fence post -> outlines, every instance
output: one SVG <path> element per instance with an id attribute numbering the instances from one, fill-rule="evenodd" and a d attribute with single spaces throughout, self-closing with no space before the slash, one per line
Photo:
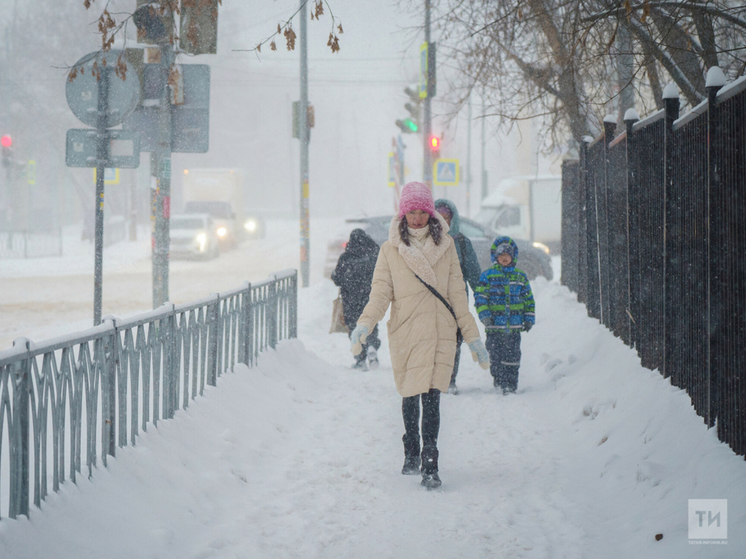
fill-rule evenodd
<path id="1" fill-rule="evenodd" d="M 207 369 L 206 373 L 207 379 L 207 385 L 216 386 L 217 373 L 218 339 L 219 306 L 220 302 L 218 293 L 211 293 L 210 296 L 215 298 L 215 302 L 210 307 L 208 313 L 208 350 Z"/>
<path id="2" fill-rule="evenodd" d="M 242 333 L 239 337 L 242 344 L 240 349 L 240 353 L 244 363 L 247 367 L 251 367 L 250 358 L 250 350 L 251 346 L 250 342 L 251 328 L 251 282 L 245 282 L 241 298 Z"/>
<path id="3" fill-rule="evenodd" d="M 608 329 L 613 331 L 614 318 L 612 314 L 611 265 L 611 239 L 609 217 L 609 208 L 611 184 L 609 170 L 611 166 L 610 159 L 610 144 L 613 140 L 617 125 L 615 115 L 608 115 L 604 118 L 603 169 L 604 176 L 603 185 L 603 228 L 601 232 L 603 236 L 603 252 L 599 241 L 601 269 L 601 311 L 602 315 L 601 321 Z"/>
<path id="4" fill-rule="evenodd" d="M 582 139 L 580 147 L 580 164 L 579 175 L 581 214 L 581 222 L 579 238 L 579 271 L 578 294 L 578 301 L 588 306 L 589 298 L 589 274 L 591 273 L 589 247 L 589 238 L 592 234 L 589 227 L 588 215 L 591 210 L 589 202 L 588 173 L 588 148 L 593 139 L 587 136 Z"/>
<path id="5" fill-rule="evenodd" d="M 298 328 L 298 273 L 297 269 L 291 279 L 291 294 L 289 314 L 290 314 L 289 329 L 289 338 L 293 339 L 297 338 Z"/>
<path id="6" fill-rule="evenodd" d="M 116 372 L 114 358 L 114 352 L 111 334 L 107 333 L 99 339 L 100 347 L 100 383 L 102 408 L 101 413 L 101 450 L 102 464 L 107 467 L 107 456 L 116 456 Z M 111 317 L 104 317 L 101 323 L 112 322 L 112 328 L 116 328 Z"/>
<path id="7" fill-rule="evenodd" d="M 720 175 L 723 167 L 722 126 L 717 100 L 717 93 L 725 84 L 725 78 L 719 67 L 711 67 L 707 74 L 706 87 L 708 95 L 708 136 L 707 161 L 708 167 L 707 190 L 707 263 L 708 267 L 707 294 L 707 400 L 705 420 L 709 428 L 713 427 L 720 412 L 719 376 L 723 367 L 718 349 L 724 336 L 723 329 L 725 322 L 722 315 L 722 303 L 725 292 L 721 287 L 723 283 L 721 270 L 723 261 L 714 264 L 710 261 L 716 253 L 711 247 L 717 247 L 717 251 L 723 250 L 727 243 L 722 216 L 725 209 L 718 202 L 722 200 Z M 722 433 L 722 427 L 718 424 L 719 440 L 726 440 Z"/>
<path id="8" fill-rule="evenodd" d="M 19 515 L 29 515 L 30 474 L 30 440 L 29 435 L 30 421 L 30 410 L 29 405 L 31 360 L 30 356 L 25 359 L 17 361 L 11 365 L 10 379 L 14 386 L 14 412 L 12 420 L 9 426 L 10 481 L 9 494 L 9 517 L 14 520 Z M 19 338 L 13 341 L 13 346 L 22 345 L 28 350 L 31 342 L 25 338 Z"/>
<path id="9" fill-rule="evenodd" d="M 669 201 L 673 198 L 673 170 L 675 150 L 673 131 L 673 122 L 679 118 L 680 102 L 678 90 L 673 84 L 669 84 L 664 91 L 663 97 L 665 109 L 664 142 L 664 185 L 663 260 L 663 325 L 661 337 L 662 346 L 661 357 L 661 373 L 665 379 L 670 376 L 667 366 L 668 354 L 670 346 L 667 342 L 667 329 L 671 323 L 670 314 L 673 302 L 668 302 L 668 272 L 670 268 L 668 260 L 673 255 L 668 245 L 672 242 L 668 233 L 668 227 L 672 222 L 675 209 Z"/>
<path id="10" fill-rule="evenodd" d="M 175 354 L 176 325 L 175 304 L 168 302 L 164 302 L 162 306 L 168 309 L 168 313 L 164 318 L 165 326 L 164 330 L 163 373 L 164 382 L 163 391 L 164 401 L 163 418 L 173 418 L 175 411 L 178 406 L 179 368 Z"/>
<path id="11" fill-rule="evenodd" d="M 634 135 L 634 124 L 640 120 L 636 109 L 630 108 L 625 113 L 624 118 L 627 136 L 626 144 L 627 196 L 627 227 L 628 231 L 627 242 L 628 282 L 627 305 L 629 316 L 629 347 L 635 347 L 637 335 L 636 322 L 639 316 L 639 190 L 637 170 L 636 147 Z"/>
<path id="12" fill-rule="evenodd" d="M 106 466 L 106 455 L 116 456 L 116 430 L 118 423 L 116 409 L 116 396 L 117 388 L 116 375 L 118 356 L 117 346 L 115 338 L 117 334 L 115 316 L 107 315 L 102 318 L 102 323 L 111 322 L 112 333 L 104 335 L 103 342 L 103 354 L 104 360 L 102 372 L 102 417 L 104 433 L 102 442 L 103 462 Z M 120 412 L 123 406 L 120 405 Z"/>
<path id="13" fill-rule="evenodd" d="M 268 344 L 273 350 L 276 346 L 277 340 L 278 314 L 277 281 L 276 275 L 271 275 L 272 281 L 269 286 L 268 303 L 268 315 L 267 319 L 268 339 Z"/>

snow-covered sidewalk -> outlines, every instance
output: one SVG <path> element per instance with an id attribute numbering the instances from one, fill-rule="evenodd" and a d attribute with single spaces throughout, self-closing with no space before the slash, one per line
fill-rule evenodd
<path id="1" fill-rule="evenodd" d="M 420 488 L 418 476 L 402 476 L 401 401 L 394 388 L 383 322 L 379 370 L 353 373 L 346 336 L 326 334 L 336 289 L 327 279 L 301 291 L 300 340 L 281 343 L 276 351 L 263 354 L 257 368 L 228 374 L 188 408 L 138 439 L 137 447 L 122 449 L 110 466 L 48 498 L 28 519 L 0 520 L 0 557 L 27 558 L 390 558 L 569 558 L 746 557 L 746 464 L 709 432 L 690 406 L 688 396 L 655 373 L 641 368 L 637 356 L 587 315 L 567 289 L 539 278 L 533 285 L 537 301 L 537 326 L 524 338 L 519 393 L 508 397 L 495 393 L 489 376 L 463 354 L 458 396 L 441 396 L 440 468 L 444 486 L 433 493 Z M 728 544 L 715 546 L 690 545 L 687 534 L 688 499 L 728 499 Z"/>

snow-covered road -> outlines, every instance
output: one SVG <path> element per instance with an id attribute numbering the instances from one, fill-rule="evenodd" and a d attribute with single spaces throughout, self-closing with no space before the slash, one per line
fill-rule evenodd
<path id="1" fill-rule="evenodd" d="M 352 360 L 345 335 L 327 333 L 335 286 L 320 278 L 300 293 L 299 340 L 284 342 L 261 357 L 258 368 L 227 374 L 188 408 L 138 439 L 137 447 L 122 449 L 109 466 L 49 497 L 28 519 L 0 520 L 0 557 L 25 558 L 400 558 L 575 558 L 746 557 L 746 464 L 721 443 L 694 412 L 685 393 L 673 387 L 657 373 L 641 368 L 636 355 L 591 318 L 564 287 L 538 279 L 533 285 L 537 300 L 537 325 L 523 340 L 523 358 L 518 395 L 504 396 L 495 393 L 488 375 L 463 354 L 459 395 L 441 396 L 440 466 L 443 488 L 430 492 L 421 489 L 418 476 L 402 476 L 401 401 L 394 388 L 384 327 L 380 369 L 363 373 L 349 370 Z M 728 545 L 690 545 L 687 535 L 688 499 L 728 499 Z"/>

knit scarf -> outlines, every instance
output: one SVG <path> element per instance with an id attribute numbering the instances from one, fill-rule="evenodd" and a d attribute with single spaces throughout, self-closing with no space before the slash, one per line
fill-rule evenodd
<path id="1" fill-rule="evenodd" d="M 393 218 L 389 233 L 389 241 L 398 251 L 410 269 L 432 287 L 437 288 L 437 279 L 434 269 L 435 264 L 445 253 L 452 241 L 447 234 L 448 226 L 444 219 L 436 211 L 436 216 L 439 220 L 443 229 L 440 245 L 436 245 L 427 226 L 420 229 L 413 229 L 408 227 L 410 247 L 403 243 L 399 233 L 399 218 Z"/>

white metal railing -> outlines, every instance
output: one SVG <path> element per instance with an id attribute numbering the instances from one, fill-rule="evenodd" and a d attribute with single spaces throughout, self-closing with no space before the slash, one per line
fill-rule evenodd
<path id="1" fill-rule="evenodd" d="M 182 305 L 166 304 L 150 312 L 122 320 L 107 315 L 98 327 L 38 343 L 20 337 L 11 349 L 0 352 L 0 517 L 27 515 L 31 502 L 39 508 L 48 493 L 50 481 L 55 492 L 67 478 L 74 482 L 85 464 L 91 477 L 99 456 L 104 467 L 117 448 L 136 444 L 137 435 L 160 420 L 170 418 L 204 390 L 205 385 L 216 385 L 217 377 L 238 363 L 254 366 L 259 353 L 282 339 L 297 337 L 297 270 L 287 270 L 270 275 L 269 279 Z"/>

